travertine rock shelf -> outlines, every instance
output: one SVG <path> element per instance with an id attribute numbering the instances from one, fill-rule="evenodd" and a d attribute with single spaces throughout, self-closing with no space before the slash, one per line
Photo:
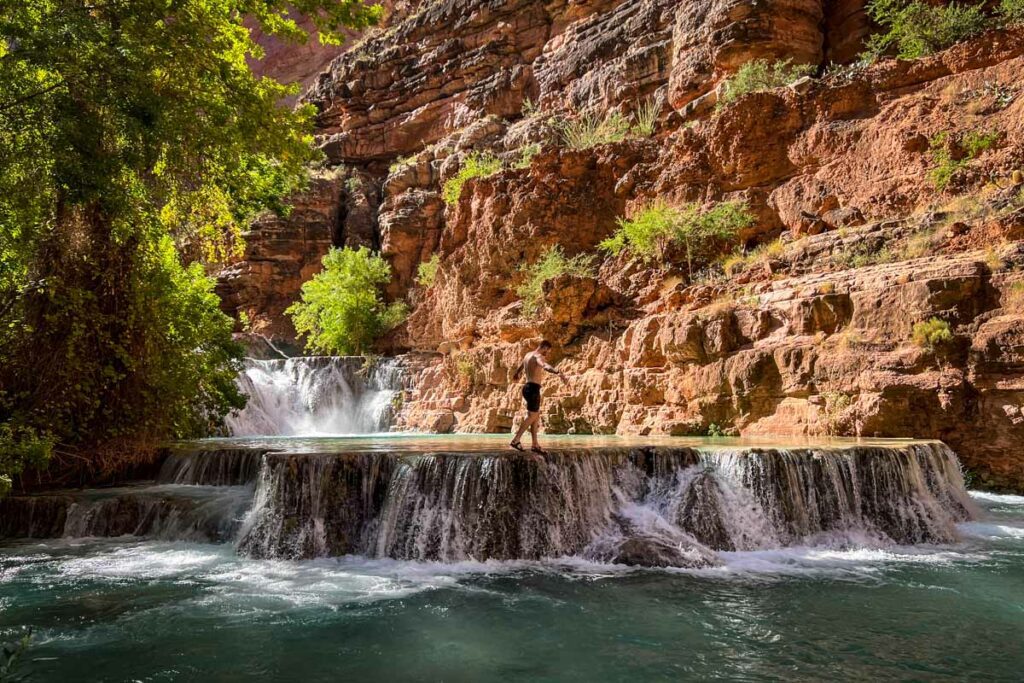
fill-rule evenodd
<path id="1" fill-rule="evenodd" d="M 704 567 L 719 564 L 718 552 L 806 545 L 826 547 L 888 547 L 894 544 L 945 543 L 957 539 L 956 525 L 973 515 L 955 454 L 939 442 L 787 448 L 634 446 L 560 448 L 542 459 L 491 450 L 411 451 L 398 444 L 361 451 L 277 452 L 259 448 L 179 452 L 167 460 L 155 485 L 10 498 L 0 501 L 0 539 L 132 535 L 165 539 L 234 543 L 240 553 L 254 557 L 299 558 L 348 555 L 430 561 L 540 560 L 575 557 L 593 561 L 649 566 Z"/>

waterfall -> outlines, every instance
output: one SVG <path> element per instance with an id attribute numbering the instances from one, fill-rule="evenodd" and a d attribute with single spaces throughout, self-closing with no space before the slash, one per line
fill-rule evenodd
<path id="1" fill-rule="evenodd" d="M 958 524 L 974 515 L 955 454 L 940 442 L 911 442 L 900 445 L 863 445 L 793 449 L 744 447 L 692 448 L 671 446 L 567 448 L 540 458 L 493 452 L 423 452 L 396 450 L 301 453 L 242 448 L 178 451 L 167 457 L 156 484 L 4 499 L 0 503 L 0 537 L 109 536 L 127 535 L 234 543 L 239 553 L 253 557 L 290 559 L 349 555 L 419 561 L 516 560 L 575 557 L 591 561 L 653 566 L 704 567 L 720 563 L 719 553 L 805 546 L 840 548 L 955 542 Z"/>
<path id="2" fill-rule="evenodd" d="M 295 436 L 331 434 L 361 434 L 388 431 L 393 417 L 393 399 L 402 387 L 401 365 L 396 361 L 389 359 L 367 365 L 362 357 L 329 357 L 325 356 L 271 360 L 247 359 L 238 380 L 239 387 L 249 398 L 246 408 L 227 417 L 226 423 L 231 435 Z"/>
<path id="3" fill-rule="evenodd" d="M 308 557 L 351 554 L 409 560 L 437 561 L 532 559 L 578 555 L 599 561 L 681 566 L 713 564 L 718 551 L 768 549 L 796 545 L 854 546 L 952 542 L 957 538 L 956 523 L 970 518 L 972 509 L 954 453 L 938 442 L 899 446 L 820 449 L 717 449 L 629 448 L 571 449 L 550 455 L 544 461 L 493 454 L 410 454 L 392 453 L 267 455 L 253 504 L 238 540 L 239 551 L 257 557 Z"/>

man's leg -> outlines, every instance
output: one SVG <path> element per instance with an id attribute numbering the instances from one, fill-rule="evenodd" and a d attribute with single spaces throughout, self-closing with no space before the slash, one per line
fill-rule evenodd
<path id="1" fill-rule="evenodd" d="M 527 418 L 522 421 L 511 443 L 519 443 L 524 432 L 530 427 L 531 420 L 534 413 L 528 413 Z"/>
<path id="2" fill-rule="evenodd" d="M 539 419 L 540 417 L 539 412 L 530 413 L 530 429 L 533 447 L 539 447 L 538 435 Z"/>

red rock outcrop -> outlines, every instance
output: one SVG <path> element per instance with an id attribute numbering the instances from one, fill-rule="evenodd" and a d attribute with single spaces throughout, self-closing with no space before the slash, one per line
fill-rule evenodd
<path id="1" fill-rule="evenodd" d="M 988 485 L 1024 489 L 1024 208 L 1019 171 L 1024 168 L 1024 28 L 994 31 L 928 58 L 824 70 L 829 63 L 851 61 L 871 28 L 860 1 L 555 0 L 441 0 L 425 5 L 332 63 L 307 96 L 320 110 L 319 143 L 344 178 L 358 177 L 367 188 L 354 194 L 345 180 L 323 180 L 288 219 L 263 220 L 254 227 L 248 254 L 221 281 L 229 302 L 281 338 L 292 333 L 280 315 L 330 244 L 370 243 L 381 249 L 396 271 L 388 296 L 408 298 L 416 305 L 407 323 L 382 344 L 388 351 L 416 351 L 413 387 L 399 414 L 401 427 L 437 431 L 509 430 L 521 402 L 509 375 L 522 353 L 542 335 L 555 341 L 570 385 L 546 387 L 544 416 L 550 431 L 642 433 L 847 434 L 943 438 Z M 744 199 L 757 219 L 741 238 L 748 249 L 783 238 L 723 273 L 719 266 L 694 279 L 678 266 L 651 268 L 627 257 L 605 258 L 594 249 L 626 217 L 654 198 L 673 203 Z M 580 111 L 636 110 L 647 101 L 663 105 L 654 134 L 580 150 L 566 148 L 550 118 Z M 741 64 L 759 56 L 816 64 L 820 75 L 780 89 L 751 94 L 715 110 L 716 87 Z M 518 291 L 526 268 L 554 244 L 568 255 L 595 254 L 593 276 L 556 277 L 545 284 L 539 314 L 525 315 Z M 929 147 L 944 132 L 950 144 L 969 132 L 998 132 L 991 149 L 960 163 L 950 185 L 939 192 L 929 176 L 937 163 Z M 467 182 L 457 203 L 445 205 L 441 189 L 472 150 L 491 152 L 506 160 L 506 171 Z M 952 339 L 933 346 L 914 341 L 914 326 L 935 317 L 948 323 Z M 434 253 L 440 258 L 440 273 L 429 289 L 414 284 L 416 266 Z M 542 147 L 527 163 L 515 163 L 528 143 Z"/>

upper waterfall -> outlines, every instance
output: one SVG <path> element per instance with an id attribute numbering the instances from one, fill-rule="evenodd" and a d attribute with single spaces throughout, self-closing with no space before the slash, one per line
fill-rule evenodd
<path id="1" fill-rule="evenodd" d="M 246 360 L 244 369 L 238 379 L 239 387 L 248 397 L 247 407 L 226 417 L 226 424 L 232 436 L 272 435 L 291 436 L 376 433 L 389 430 L 393 415 L 393 401 L 401 386 L 401 367 L 396 361 L 390 360 L 368 363 L 361 357 L 325 357 L 301 357 L 278 360 Z"/>

